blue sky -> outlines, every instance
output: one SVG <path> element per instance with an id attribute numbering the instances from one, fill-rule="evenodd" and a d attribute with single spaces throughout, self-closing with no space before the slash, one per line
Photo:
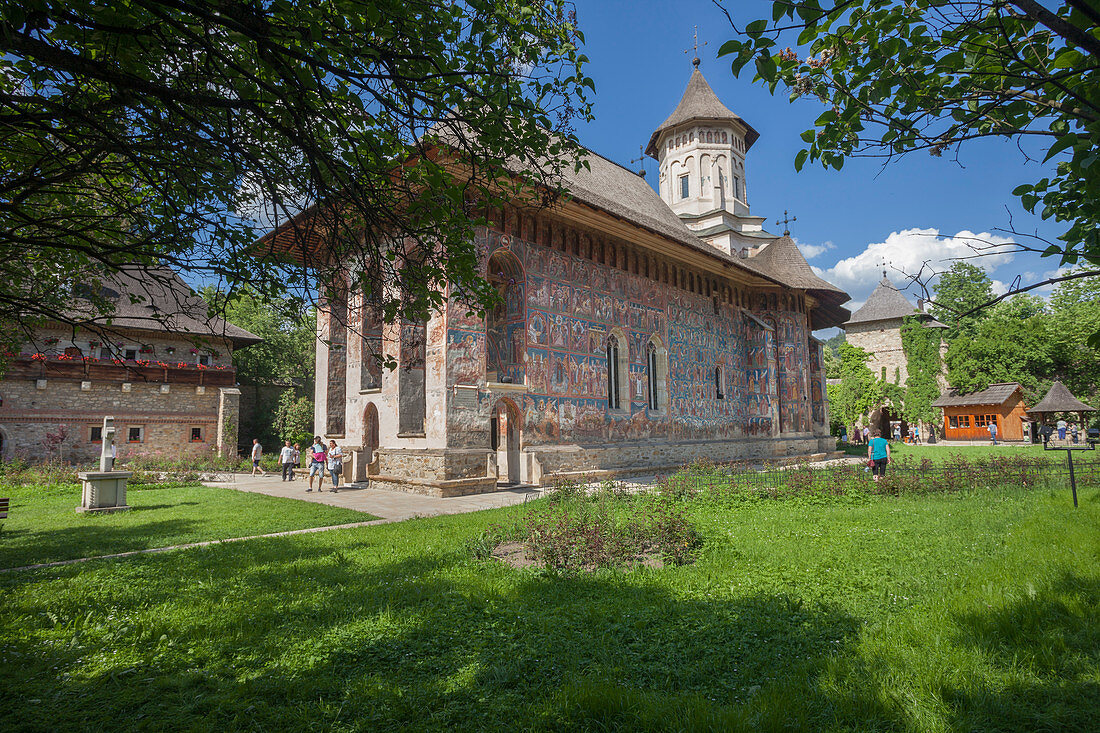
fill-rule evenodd
<path id="1" fill-rule="evenodd" d="M 761 133 L 746 159 L 751 213 L 768 217 L 770 231 L 782 232 L 775 222 L 786 208 L 797 220 L 790 229 L 810 261 L 828 279 L 847 290 L 858 307 L 881 277 L 880 261 L 887 258 L 891 267 L 912 273 L 927 258 L 941 271 L 950 265 L 948 258 L 970 253 L 964 242 L 973 237 L 994 242 L 1007 241 L 1004 227 L 1055 238 L 1061 229 L 1023 211 L 1010 192 L 1019 184 L 1036 180 L 1044 169 L 1037 162 L 1027 163 L 1013 141 L 982 141 L 963 147 L 957 164 L 949 153 L 938 159 L 919 151 L 884 167 L 875 160 L 851 160 L 840 172 L 809 165 L 796 173 L 792 162 L 801 145 L 800 135 L 824 109 L 815 99 L 790 103 L 782 90 L 774 97 L 747 72 L 735 79 L 727 62 L 716 58 L 719 47 L 734 34 L 725 16 L 711 0 L 683 0 L 673 3 L 644 0 L 576 0 L 578 22 L 586 37 L 587 73 L 595 80 L 594 121 L 577 127 L 582 144 L 626 166 L 679 101 L 690 75 L 694 25 L 698 26 L 702 72 L 720 99 Z M 1029 255 L 1003 253 L 973 261 L 988 271 L 998 289 L 1018 276 L 1033 281 L 1058 268 L 1056 260 Z M 757 17 L 770 17 L 770 3 L 757 0 L 727 0 L 726 6 L 739 24 Z M 655 181 L 656 163 L 647 159 L 648 180 Z M 900 284 L 904 276 L 891 271 L 891 279 Z"/>

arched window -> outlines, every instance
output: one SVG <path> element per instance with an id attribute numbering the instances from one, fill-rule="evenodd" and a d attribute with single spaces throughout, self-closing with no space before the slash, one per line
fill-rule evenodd
<path id="1" fill-rule="evenodd" d="M 716 399 L 724 399 L 724 393 L 722 367 L 715 367 L 714 374 L 716 393 Z"/>
<path id="2" fill-rule="evenodd" d="M 622 386 L 620 382 L 620 346 L 618 340 L 614 335 L 608 338 L 606 348 L 607 370 L 607 392 L 609 409 L 621 409 L 621 398 Z"/>
<path id="3" fill-rule="evenodd" d="M 657 350 L 655 344 L 651 341 L 647 346 L 647 359 L 646 363 L 647 367 L 648 403 L 649 410 L 655 410 L 659 409 L 658 398 L 658 384 L 657 371 L 658 367 L 657 358 Z"/>

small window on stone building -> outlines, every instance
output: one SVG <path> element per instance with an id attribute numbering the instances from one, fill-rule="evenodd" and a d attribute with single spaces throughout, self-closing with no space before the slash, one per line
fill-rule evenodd
<path id="1" fill-rule="evenodd" d="M 136 360 L 138 352 L 137 349 L 124 349 L 124 356 L 125 360 Z"/>
<path id="2" fill-rule="evenodd" d="M 210 366 L 211 362 L 211 356 L 208 354 L 200 354 L 198 357 L 198 364 L 205 366 Z"/>
<path id="3" fill-rule="evenodd" d="M 735 199 L 741 200 L 740 189 L 740 177 L 735 175 L 733 178 L 733 187 L 732 194 Z"/>
<path id="4" fill-rule="evenodd" d="M 658 403 L 657 350 L 651 341 L 647 347 L 647 367 L 648 405 L 650 410 L 658 410 Z"/>
<path id="5" fill-rule="evenodd" d="M 200 427 L 191 427 L 190 432 L 190 442 L 203 442 L 203 434 L 202 436 L 203 429 Z"/>
<path id="6" fill-rule="evenodd" d="M 133 443 L 139 443 L 143 442 L 143 434 L 144 432 L 143 427 L 136 427 L 132 426 L 128 428 L 128 442 Z"/>
<path id="7" fill-rule="evenodd" d="M 97 442 L 102 442 L 102 426 L 92 426 L 90 429 L 89 441 L 94 443 Z"/>
<path id="8" fill-rule="evenodd" d="M 98 350 L 98 358 L 101 360 L 108 360 L 112 358 L 112 354 L 110 348 L 106 346 L 101 346 Z"/>
<path id="9" fill-rule="evenodd" d="M 723 376 L 721 367 L 716 367 L 714 373 L 716 392 L 716 399 L 724 399 Z"/>
<path id="10" fill-rule="evenodd" d="M 690 193 L 689 176 L 685 174 L 680 176 L 680 191 L 682 199 L 687 199 Z"/>

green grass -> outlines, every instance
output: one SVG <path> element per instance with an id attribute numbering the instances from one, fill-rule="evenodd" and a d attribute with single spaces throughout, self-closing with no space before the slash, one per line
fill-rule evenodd
<path id="1" fill-rule="evenodd" d="M 81 501 L 80 486 L 75 484 L 57 484 L 49 486 L 0 484 L 0 496 L 11 497 L 11 510 L 0 531 L 0 569 L 207 540 L 247 536 L 296 529 L 365 521 L 375 518 L 364 513 L 302 501 L 282 499 L 221 488 L 194 486 L 128 489 L 127 501 L 133 507 L 130 511 L 106 514 L 78 514 L 75 510 Z"/>
<path id="2" fill-rule="evenodd" d="M 1050 460 L 1065 462 L 1065 452 L 1045 452 L 1041 445 L 1018 446 L 1014 445 L 983 446 L 914 445 L 890 441 L 892 456 L 899 459 L 908 457 L 919 463 L 921 459 L 927 458 L 938 464 L 953 458 L 961 457 L 970 460 L 994 457 L 1040 457 L 1046 455 Z M 837 444 L 846 454 L 865 458 L 867 454 L 867 445 Z"/>
<path id="3" fill-rule="evenodd" d="M 1100 491 L 1090 487 L 1075 512 L 1066 493 L 1009 490 L 948 497 L 846 499 L 830 502 L 756 500 L 724 505 L 698 501 L 687 508 L 706 540 L 696 565 L 560 576 L 473 559 L 465 547 L 490 524 L 516 515 L 522 507 L 239 544 L 0 576 L 0 717 L 9 729 L 284 730 L 645 730 L 1095 730 L 1100 700 Z"/>

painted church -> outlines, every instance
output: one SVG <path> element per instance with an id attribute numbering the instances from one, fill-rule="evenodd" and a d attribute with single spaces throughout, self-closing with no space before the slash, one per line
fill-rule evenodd
<path id="1" fill-rule="evenodd" d="M 719 100 L 696 65 L 679 104 L 651 135 L 646 151 L 659 165 L 658 192 L 639 174 L 589 151 L 589 168 L 567 172 L 568 199 L 536 213 L 520 209 L 503 211 L 475 236 L 486 278 L 497 285 L 504 302 L 481 318 L 454 301 L 423 324 L 362 324 L 354 315 L 355 303 L 329 302 L 319 314 L 315 423 L 317 434 L 337 440 L 352 457 L 347 478 L 378 488 L 451 496 L 495 490 L 501 484 L 545 485 L 555 479 L 669 472 L 699 457 L 719 462 L 824 454 L 836 448 L 830 435 L 822 347 L 810 332 L 846 322 L 848 294 L 816 276 L 789 236 L 765 232 L 765 218 L 750 213 L 746 158 L 759 133 Z M 397 370 L 381 369 L 374 354 L 396 356 Z"/>

